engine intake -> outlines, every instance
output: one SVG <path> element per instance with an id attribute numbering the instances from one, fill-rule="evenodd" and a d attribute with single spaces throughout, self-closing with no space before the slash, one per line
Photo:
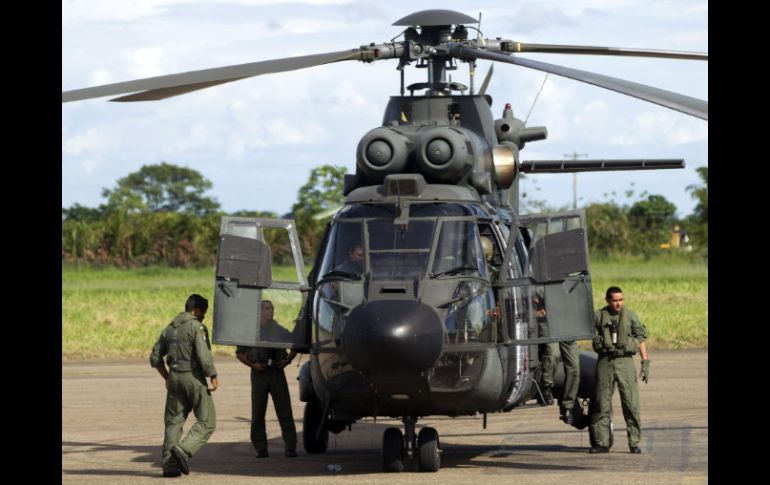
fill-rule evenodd
<path id="1" fill-rule="evenodd" d="M 460 128 L 441 127 L 427 130 L 419 136 L 417 155 L 417 163 L 419 170 L 426 178 L 430 182 L 449 183 L 454 184 L 466 177 L 472 168 L 474 160 L 472 150 L 472 143 L 470 137 Z"/>
<path id="2" fill-rule="evenodd" d="M 403 172 L 412 146 L 410 139 L 390 127 L 378 127 L 365 134 L 360 141 L 357 148 L 357 166 L 371 183 L 380 183 L 386 175 Z"/>

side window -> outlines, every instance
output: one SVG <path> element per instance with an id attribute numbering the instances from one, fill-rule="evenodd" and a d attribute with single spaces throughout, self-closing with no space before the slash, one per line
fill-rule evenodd
<path id="1" fill-rule="evenodd" d="M 222 217 L 214 293 L 213 340 L 216 344 L 304 349 L 309 347 L 309 333 L 303 319 L 295 319 L 302 304 L 302 292 L 308 289 L 304 266 L 294 221 L 236 217 Z M 276 258 L 294 260 L 294 272 L 273 274 L 272 268 Z M 265 312 L 263 302 L 271 299 L 276 301 Z M 290 250 L 283 250 L 287 242 Z"/>

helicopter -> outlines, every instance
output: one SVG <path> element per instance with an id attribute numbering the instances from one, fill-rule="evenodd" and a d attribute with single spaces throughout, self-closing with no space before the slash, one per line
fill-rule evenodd
<path id="1" fill-rule="evenodd" d="M 547 139 L 547 127 L 528 126 L 506 105 L 496 120 L 485 80 L 476 94 L 473 75 L 476 59 L 513 64 L 589 83 L 708 120 L 708 102 L 620 79 L 524 58 L 527 52 L 652 57 L 707 61 L 705 53 L 526 43 L 471 35 L 477 19 L 452 10 L 424 10 L 405 16 L 392 24 L 403 28 L 403 40 L 364 45 L 359 48 L 180 73 L 62 92 L 62 103 L 119 94 L 112 102 L 155 101 L 250 77 L 346 61 L 375 62 L 396 60 L 401 81 L 399 94 L 389 98 L 381 125 L 365 133 L 356 147 L 356 172 L 345 176 L 345 205 L 332 216 L 307 276 L 294 220 L 222 217 L 214 289 L 214 342 L 218 344 L 292 348 L 311 357 L 299 371 L 300 400 L 304 402 L 303 443 L 307 453 L 325 453 L 330 433 L 339 433 L 366 417 L 400 418 L 404 428 L 390 427 L 383 432 L 382 470 L 397 473 L 413 460 L 421 470 L 435 472 L 442 466 L 439 432 L 430 426 L 417 430 L 418 420 L 431 415 L 468 416 L 486 413 L 511 411 L 541 397 L 542 369 L 538 346 L 550 342 L 589 340 L 593 337 L 593 302 L 584 211 L 523 215 L 519 210 L 521 174 L 684 168 L 684 160 L 522 160 L 519 156 L 526 143 Z M 260 301 L 268 288 L 301 292 L 301 309 L 289 336 L 260 335 Z M 273 281 L 270 249 L 265 232 L 287 231 L 298 282 Z M 579 400 L 572 427 L 585 429 L 595 389 L 596 354 L 581 351 Z M 409 67 L 425 69 L 427 81 L 405 85 L 404 70 Z M 462 64 L 469 65 L 469 87 L 447 77 Z M 554 394 L 558 398 L 563 390 L 563 376 L 557 373 Z"/>

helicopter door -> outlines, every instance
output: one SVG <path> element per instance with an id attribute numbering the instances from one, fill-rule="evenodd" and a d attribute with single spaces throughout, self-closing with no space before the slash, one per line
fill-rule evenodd
<path id="1" fill-rule="evenodd" d="M 584 210 L 519 217 L 518 224 L 522 231 L 511 230 L 505 256 L 504 267 L 511 264 L 513 246 L 519 238 L 523 239 L 528 251 L 523 277 L 510 279 L 505 285 L 513 288 L 520 296 L 515 314 L 505 316 L 510 319 L 529 321 L 531 331 L 527 340 L 516 340 L 516 343 L 537 343 L 580 340 L 589 340 L 593 338 L 593 298 L 589 267 Z"/>
<path id="2" fill-rule="evenodd" d="M 285 348 L 306 347 L 309 343 L 303 330 L 293 327 L 289 321 L 281 321 L 276 317 L 260 326 L 263 291 L 269 290 L 277 314 L 293 303 L 291 295 L 287 297 L 275 295 L 279 289 L 290 293 L 300 291 L 299 303 L 308 290 L 303 261 L 294 221 L 290 220 L 262 219 L 239 217 L 222 217 L 221 224 L 214 296 L 213 341 L 218 344 Z M 287 240 L 290 245 L 298 282 L 273 281 L 270 244 Z"/>

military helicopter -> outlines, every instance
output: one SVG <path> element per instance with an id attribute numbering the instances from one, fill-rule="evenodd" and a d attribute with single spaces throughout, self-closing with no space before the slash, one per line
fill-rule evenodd
<path id="1" fill-rule="evenodd" d="M 180 73 L 63 92 L 62 102 L 121 94 L 114 102 L 158 100 L 254 76 L 346 61 L 376 62 L 394 59 L 401 76 L 400 94 L 389 99 L 381 125 L 364 134 L 356 147 L 356 172 L 345 177 L 346 204 L 331 219 L 307 277 L 294 221 L 223 216 L 214 289 L 214 343 L 289 348 L 311 355 L 299 373 L 300 399 L 305 402 L 303 440 L 307 453 L 325 453 L 330 433 L 338 433 L 364 417 L 400 417 L 405 428 L 388 427 L 383 433 L 382 462 L 384 471 L 399 472 L 413 459 L 422 471 L 437 471 L 442 461 L 439 434 L 432 426 L 416 430 L 418 419 L 431 415 L 466 416 L 486 413 L 510 411 L 542 396 L 540 388 L 542 370 L 538 346 L 543 343 L 593 338 L 593 305 L 584 213 L 580 211 L 523 216 L 518 208 L 520 174 L 684 168 L 684 160 L 520 160 L 525 143 L 546 139 L 547 128 L 526 126 L 507 105 L 498 119 L 493 118 L 491 97 L 485 93 L 489 78 L 475 94 L 473 72 L 477 58 L 513 64 L 593 84 L 708 120 L 708 102 L 613 77 L 522 58 L 528 52 L 654 57 L 707 61 L 705 53 L 526 43 L 468 35 L 477 19 L 451 10 L 426 10 L 407 15 L 392 25 L 405 27 L 402 40 L 339 51 Z M 261 296 L 266 288 L 302 292 L 302 306 L 292 332 L 280 336 L 260 334 Z M 264 231 L 287 230 L 296 268 L 297 282 L 273 281 L 270 249 Z M 584 429 L 594 391 L 595 353 L 580 352 L 581 377 L 573 427 Z M 426 70 L 427 81 L 404 86 L 404 70 L 410 66 Z M 470 88 L 446 77 L 462 63 L 470 66 Z M 555 397 L 563 392 L 563 375 L 556 375 Z"/>

